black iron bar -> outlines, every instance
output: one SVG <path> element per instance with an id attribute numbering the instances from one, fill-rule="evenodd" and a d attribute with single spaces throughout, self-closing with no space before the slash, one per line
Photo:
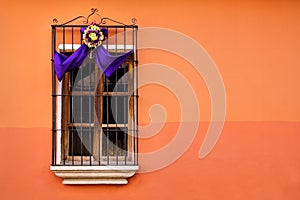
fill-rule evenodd
<path id="1" fill-rule="evenodd" d="M 62 130 L 61 139 L 62 143 L 61 145 L 62 153 L 63 165 L 65 165 L 65 163 L 67 155 L 64 154 L 66 154 L 65 149 L 65 145 L 64 147 L 65 141 L 65 132 L 66 128 L 64 123 L 62 123 L 61 126 L 62 126 Z M 63 42 L 63 52 L 65 52 L 65 27 L 63 27 L 63 36 L 62 40 L 63 38 L 62 44 Z M 66 76 L 64 76 L 62 80 L 62 92 L 63 96 L 65 93 L 65 89 L 63 85 L 63 84 L 65 81 Z M 66 99 L 65 96 L 61 98 L 63 99 L 62 103 L 62 109 L 65 106 L 66 102 L 65 103 Z M 62 116 L 63 122 L 68 119 L 66 119 L 64 118 L 65 114 L 64 116 L 64 109 L 63 109 L 62 110 Z"/>
<path id="2" fill-rule="evenodd" d="M 117 107 L 118 101 L 117 102 L 118 95 L 115 94 L 114 99 L 115 97 L 115 111 L 114 113 L 116 130 L 115 133 L 116 139 L 115 139 L 116 155 L 116 163 L 118 166 L 118 130 L 117 132 L 118 124 L 118 105 Z M 118 92 L 118 83 L 117 85 L 118 81 L 117 79 L 118 75 L 118 70 L 116 70 L 115 83 L 115 87 L 114 92 L 115 90 L 117 94 Z"/>
<path id="3" fill-rule="evenodd" d="M 123 120 L 124 127 L 125 127 L 123 132 L 124 134 L 124 140 L 125 140 L 122 151 L 124 155 L 124 162 L 126 165 L 127 154 L 128 148 L 125 148 L 125 145 L 128 146 L 127 136 L 128 132 L 126 131 L 126 127 L 128 123 L 128 119 L 126 124 L 126 112 L 128 116 L 128 111 L 129 107 L 128 105 L 126 110 L 126 104 L 128 100 L 129 99 L 125 97 L 127 96 L 124 96 L 123 105 L 124 109 Z M 127 64 L 123 64 L 123 77 L 121 78 L 123 86 L 123 92 L 126 92 L 126 83 L 125 76 L 127 80 L 128 78 L 128 73 L 126 77 L 126 68 L 128 68 L 128 66 Z M 124 52 L 126 52 L 126 27 L 123 28 L 124 38 Z"/>
<path id="4" fill-rule="evenodd" d="M 53 94 L 56 94 L 56 79 L 54 67 L 54 63 L 53 61 L 54 57 L 54 53 L 56 44 L 56 31 L 55 27 L 52 27 L 52 49 L 51 53 L 52 63 L 52 165 L 56 165 L 56 127 L 56 95 Z"/>
<path id="5" fill-rule="evenodd" d="M 74 52 L 74 27 L 72 27 L 72 32 L 71 30 L 72 34 L 72 39 L 71 37 L 72 40 L 72 44 L 71 42 L 72 48 L 72 52 Z"/>
<path id="6" fill-rule="evenodd" d="M 118 32 L 116 27 L 115 29 L 115 55 L 119 54 L 118 53 L 118 40 L 117 42 Z"/>
<path id="7" fill-rule="evenodd" d="M 80 124 L 81 122 L 80 131 L 80 140 L 81 138 L 80 145 L 80 153 L 81 161 L 81 165 L 83 165 L 83 142 L 82 144 L 83 136 L 83 125 L 82 127 L 83 121 L 83 87 L 84 83 L 83 78 L 83 73 L 80 65 L 79 69 L 80 73 L 80 77 L 81 85 L 80 90 L 81 94 L 80 99 Z"/>
<path id="8" fill-rule="evenodd" d="M 136 150 L 134 152 L 136 156 L 134 165 L 135 164 L 138 164 L 138 146 L 139 138 L 138 140 L 139 135 L 138 135 L 139 133 L 138 128 L 139 130 L 138 123 L 139 125 L 138 118 L 138 96 L 139 98 L 138 89 L 138 56 L 138 27 L 136 27 L 135 30 L 136 35 L 135 36 L 136 41 L 135 44 L 135 54 L 134 63 L 134 68 L 136 71 L 136 76 L 134 82 L 135 80 L 136 85 L 135 92 L 136 104 L 136 115 L 135 130 L 136 128 L 135 134 Z"/>
<path id="9" fill-rule="evenodd" d="M 93 153 L 92 144 L 92 131 L 91 127 L 92 119 L 91 114 L 93 113 L 91 112 L 93 107 L 91 103 L 91 97 L 89 94 L 88 99 L 88 105 L 89 113 L 88 115 L 89 119 L 88 123 L 89 121 L 89 143 L 90 147 L 89 151 L 90 157 L 89 155 L 90 159 L 90 166 L 92 163 L 92 151 Z M 91 67 L 95 67 L 95 65 L 93 66 L 93 64 L 89 64 L 89 91 L 93 91 L 91 89 L 92 80 L 92 76 Z"/>
<path id="10" fill-rule="evenodd" d="M 128 132 L 125 130 L 127 130 L 126 127 L 128 127 L 128 110 L 130 106 L 128 106 L 128 94 L 125 96 L 124 97 L 123 105 L 124 109 L 124 113 L 123 115 L 124 119 L 123 123 L 125 128 L 124 129 L 124 133 L 125 139 L 124 137 L 125 143 L 123 146 L 123 150 L 122 150 L 124 154 L 124 162 L 126 165 L 127 153 L 128 149 L 124 147 L 126 146 L 124 145 L 128 144 L 127 137 Z M 123 88 L 124 92 L 128 92 L 128 73 L 127 76 L 124 76 L 123 79 Z M 129 68 L 127 63 L 125 65 L 123 64 L 123 73 L 124 75 L 126 74 L 126 70 L 127 68 L 127 73 Z M 127 91 L 126 88 L 126 83 L 127 85 Z M 127 105 L 127 110 L 126 107 L 126 103 Z M 126 78 L 126 81 L 125 79 Z"/>
<path id="11" fill-rule="evenodd" d="M 71 131 L 69 131 L 69 135 L 71 132 L 71 147 L 72 145 L 71 153 L 72 161 L 72 165 L 74 165 L 74 133 L 73 126 Z M 72 114 L 71 116 L 71 113 L 69 117 L 70 123 L 71 123 L 73 119 L 72 120 L 74 111 L 73 106 L 73 97 L 72 95 L 69 99 L 69 104 L 72 108 L 71 112 Z M 71 87 L 73 87 L 74 79 L 74 73 L 70 72 L 70 75 L 69 80 L 70 78 L 69 87 L 73 88 Z M 72 27 L 72 52 L 74 52 L 74 27 Z M 70 92 L 74 91 L 71 88 Z"/>
<path id="12" fill-rule="evenodd" d="M 126 50 L 126 28 L 125 26 L 123 30 L 124 34 L 124 53 Z"/>
<path id="13" fill-rule="evenodd" d="M 63 27 L 63 52 L 65 52 L 65 27 Z"/>
<path id="14" fill-rule="evenodd" d="M 101 97 L 98 97 L 98 94 L 97 97 L 96 96 L 94 97 L 97 98 L 97 105 L 98 110 L 97 117 L 98 123 L 96 124 L 99 124 L 99 127 L 97 127 L 98 135 L 98 141 L 97 139 L 98 145 L 97 144 L 98 148 L 98 163 L 100 167 L 101 163 L 101 153 L 100 148 L 101 144 L 101 140 L 100 133 L 101 135 L 103 131 L 102 130 L 102 121 L 100 121 L 101 117 L 100 116 L 102 112 L 101 111 L 103 110 L 100 105 L 101 105 L 101 99 L 99 99 L 103 97 L 99 96 Z M 98 82 L 96 83 L 99 87 L 96 88 L 99 90 L 98 93 L 99 94 L 101 95 L 102 88 L 100 86 L 103 84 L 100 84 L 100 81 L 102 81 L 101 77 L 101 73 L 99 73 L 99 69 L 97 67 L 97 75 L 98 73 L 97 79 L 98 77 Z M 99 82 L 99 86 L 98 84 Z"/>
<path id="15" fill-rule="evenodd" d="M 124 28 L 122 27 L 131 28 L 136 28 L 139 26 L 135 25 L 124 25 L 126 26 L 122 25 L 97 25 L 101 28 L 105 27 L 110 28 Z M 58 28 L 65 27 L 87 27 L 88 25 L 89 24 L 75 25 L 59 24 L 57 25 L 52 25 L 50 26 Z"/>
<path id="16" fill-rule="evenodd" d="M 134 58 L 133 58 L 131 62 L 132 66 L 132 79 L 133 79 L 131 84 L 132 84 L 133 91 L 131 91 L 132 105 L 132 111 L 131 115 L 133 119 L 133 123 L 134 122 L 131 128 L 135 129 L 135 115 L 134 117 L 135 111 L 134 112 L 135 103 L 135 99 L 134 95 L 135 87 L 135 75 L 134 71 L 135 69 L 134 62 L 135 58 Z M 135 134 L 133 133 L 135 132 L 131 132 L 131 136 L 134 138 L 133 143 L 133 152 L 131 153 L 133 157 L 135 156 L 136 152 L 136 141 L 137 139 Z M 134 50 L 135 48 L 135 32 L 133 27 L 132 29 L 132 44 Z M 133 158 L 135 163 L 136 158 Z M 134 57 L 134 54 L 133 56 Z"/>
<path id="17" fill-rule="evenodd" d="M 106 126 L 107 124 L 106 131 L 106 145 L 107 161 L 107 165 L 109 165 L 109 136 L 110 134 L 108 126 L 109 122 L 109 105 L 108 107 L 109 101 L 109 97 L 107 96 L 105 97 L 106 101 Z M 107 93 L 109 91 L 108 82 L 107 78 L 103 72 L 103 74 L 105 81 L 106 89 Z"/>
<path id="18" fill-rule="evenodd" d="M 106 40 L 106 49 L 108 52 L 108 37 Z M 107 29 L 108 35 L 109 33 L 109 27 L 106 26 L 105 28 Z M 105 78 L 104 76 L 103 78 Z"/>
<path id="19" fill-rule="evenodd" d="M 72 161 L 72 165 L 74 165 L 74 126 L 73 128 L 72 126 L 71 131 L 68 132 L 71 133 L 71 147 L 72 147 L 71 151 Z M 70 122 L 73 122 L 74 114 L 74 108 L 73 101 L 74 103 L 74 98 L 71 94 L 70 101 L 71 112 L 70 115 Z M 73 72 L 71 78 L 70 76 L 71 80 L 71 85 L 74 81 L 74 77 Z M 76 128 L 75 129 L 76 131 Z"/>

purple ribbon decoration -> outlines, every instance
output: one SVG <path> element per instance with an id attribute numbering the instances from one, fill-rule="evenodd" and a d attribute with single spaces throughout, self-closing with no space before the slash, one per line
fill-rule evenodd
<path id="1" fill-rule="evenodd" d="M 127 52 L 119 55 L 111 55 L 101 44 L 96 50 L 96 54 L 95 59 L 99 69 L 108 77 L 110 77 L 112 73 L 116 71 L 126 60 L 129 55 L 134 51 L 132 50 Z"/>
<path id="2" fill-rule="evenodd" d="M 73 54 L 69 56 L 69 57 L 63 54 L 59 53 L 55 51 L 54 54 L 54 64 L 55 72 L 59 81 L 61 81 L 63 77 L 64 73 L 65 73 L 74 69 L 80 66 L 88 55 L 90 51 L 90 49 L 84 44 L 82 44 Z M 95 49 L 96 53 L 95 60 L 97 64 L 99 69 L 107 76 L 109 77 L 114 72 L 125 62 L 127 58 L 133 51 L 133 50 L 127 52 L 119 55 L 111 55 L 101 44 L 99 47 Z"/>
<path id="3" fill-rule="evenodd" d="M 55 72 L 59 81 L 61 81 L 63 77 L 64 73 L 65 73 L 74 69 L 80 66 L 83 62 L 89 53 L 90 50 L 89 49 L 85 44 L 83 44 L 71 55 L 69 57 L 63 54 L 59 53 L 55 51 L 54 54 L 54 64 Z"/>

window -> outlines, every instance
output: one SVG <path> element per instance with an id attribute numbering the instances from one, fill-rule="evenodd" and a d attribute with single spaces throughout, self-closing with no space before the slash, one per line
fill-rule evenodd
<path id="1" fill-rule="evenodd" d="M 102 73 L 93 61 L 87 61 L 80 67 L 66 73 L 62 81 L 62 102 L 63 106 L 62 113 L 63 128 L 65 133 L 63 138 L 62 161 L 64 165 L 105 165 L 134 164 L 132 139 L 130 131 L 134 129 L 135 115 L 134 111 L 133 82 L 132 72 L 133 64 L 132 55 L 109 77 Z"/>
<path id="2" fill-rule="evenodd" d="M 65 73 L 61 81 L 58 81 L 53 70 L 52 99 L 53 108 L 52 155 L 52 163 L 51 170 L 58 176 L 64 179 L 63 183 L 68 184 L 127 184 L 126 178 L 130 177 L 138 170 L 137 155 L 137 137 L 138 129 L 137 125 L 138 121 L 137 114 L 138 107 L 137 102 L 138 94 L 136 89 L 137 75 L 135 71 L 137 60 L 137 51 L 136 46 L 137 26 L 133 25 L 118 25 L 110 26 L 106 25 L 109 34 L 114 36 L 106 40 L 102 45 L 111 55 L 120 55 L 129 50 L 133 50 L 124 63 L 119 66 L 110 76 L 105 75 L 99 68 L 95 61 L 93 51 L 90 52 L 88 56 L 80 66 Z M 52 49 L 68 56 L 75 52 L 80 45 L 81 41 L 80 31 L 81 25 L 52 25 Z"/>

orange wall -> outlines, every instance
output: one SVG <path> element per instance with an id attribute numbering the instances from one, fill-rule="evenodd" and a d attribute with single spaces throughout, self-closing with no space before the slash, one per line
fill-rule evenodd
<path id="1" fill-rule="evenodd" d="M 181 158 L 171 165 L 155 172 L 137 174 L 129 180 L 129 184 L 122 186 L 105 185 L 67 186 L 62 184 L 60 179 L 55 176 L 49 169 L 51 154 L 51 135 L 49 129 L 41 128 L 22 129 L 18 128 L 0 129 L 1 140 L 0 151 L 1 164 L 0 169 L 0 193 L 1 199 L 56 199 L 60 200 L 105 199 L 113 200 L 122 199 L 163 200 L 167 199 L 210 200 L 226 199 L 231 200 L 249 199 L 262 200 L 268 199 L 277 200 L 298 200 L 300 196 L 299 186 L 300 182 L 299 132 L 300 128 L 299 122 L 284 122 L 280 123 L 274 122 L 226 122 L 221 138 L 209 156 L 201 160 L 197 156 L 207 124 L 203 122 L 194 142 Z M 12 146 L 8 140 L 12 140 L 17 147 Z M 146 150 L 141 146 L 141 151 Z M 173 126 L 168 130 L 174 130 Z"/>
<path id="2" fill-rule="evenodd" d="M 299 34 L 300 30 L 299 11 L 299 1 L 274 1 L 270 2 L 252 1 L 231 1 L 227 2 L 219 1 L 206 2 L 198 1 L 141 1 L 45 1 L 19 1 L 11 0 L 1 4 L 0 26 L 4 29 L 1 33 L 2 55 L 0 72 L 2 76 L 0 82 L 3 87 L 0 108 L 2 114 L 0 120 L 0 127 L 49 127 L 51 119 L 50 86 L 50 62 L 51 54 L 50 47 L 51 31 L 50 26 L 54 17 L 58 18 L 62 22 L 79 15 L 87 15 L 91 7 L 97 7 L 102 15 L 130 23 L 131 17 L 136 17 L 141 28 L 150 26 L 170 28 L 184 33 L 194 39 L 206 49 L 217 65 L 223 79 L 227 95 L 227 121 L 298 121 L 300 117 L 300 94 L 297 90 L 299 83 L 298 75 L 300 62 L 298 56 L 300 45 Z M 209 103 L 210 99 L 203 83 L 197 84 L 197 79 L 189 78 L 201 99 L 205 99 L 201 107 L 205 112 L 203 120 L 209 120 Z M 155 60 L 173 67 L 181 68 L 169 59 L 159 58 L 159 52 Z M 141 63 L 153 62 L 153 56 L 141 54 L 140 59 Z M 32 57 L 25 53 L 29 47 L 32 52 Z M 29 112 L 34 117 L 27 117 Z M 185 68 L 184 64 L 181 69 Z"/>
<path id="3" fill-rule="evenodd" d="M 0 105 L 0 199 L 88 199 L 116 199 L 122 197 L 126 199 L 299 199 L 300 173 L 299 143 L 300 139 L 300 100 L 299 85 L 300 61 L 298 57 L 300 50 L 300 2 L 292 0 L 282 1 L 224 1 L 218 0 L 212 1 L 154 0 L 150 1 L 66 0 L 39 1 L 33 0 L 24 1 L 10 0 L 1 3 L 0 10 L 1 44 L 0 75 L 1 92 Z M 207 129 L 211 113 L 210 97 L 203 79 L 186 70 L 190 65 L 183 59 L 165 52 L 146 50 L 142 50 L 139 57 L 141 65 L 152 62 L 165 64 L 180 71 L 190 82 L 197 94 L 201 111 L 201 121 L 197 136 L 190 148 L 181 158 L 170 166 L 159 171 L 137 175 L 131 179 L 129 185 L 123 186 L 65 186 L 49 170 L 51 155 L 51 62 L 51 23 L 55 16 L 61 23 L 79 15 L 88 15 L 91 7 L 98 7 L 101 15 L 129 23 L 132 17 L 137 18 L 139 27 L 163 27 L 181 32 L 194 39 L 205 48 L 217 65 L 225 85 L 227 97 L 227 109 L 226 122 L 221 138 L 209 156 L 201 160 L 198 159 L 198 152 Z M 151 98 L 154 88 L 141 88 L 140 117 L 141 124 L 146 124 L 150 121 L 147 111 L 152 104 L 159 103 L 164 104 L 168 114 L 168 125 L 151 141 L 141 141 L 140 150 L 144 152 L 154 150 L 170 140 L 170 135 L 179 125 L 179 116 L 178 103 L 172 94 L 165 92 L 160 99 Z"/>

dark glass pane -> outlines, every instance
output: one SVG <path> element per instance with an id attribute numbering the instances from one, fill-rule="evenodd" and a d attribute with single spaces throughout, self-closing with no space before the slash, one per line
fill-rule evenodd
<path id="1" fill-rule="evenodd" d="M 92 147 L 93 145 L 93 137 L 94 129 L 92 128 L 72 128 L 74 129 L 70 129 L 69 142 L 69 156 L 91 156 L 93 153 Z"/>
<path id="2" fill-rule="evenodd" d="M 128 122 L 128 97 L 126 96 L 103 96 L 103 112 L 102 123 L 105 124 L 127 124 Z"/>
<path id="3" fill-rule="evenodd" d="M 124 64 L 118 68 L 110 77 L 105 76 L 104 79 L 104 92 L 114 92 L 112 91 L 119 92 L 124 92 L 128 91 L 128 75 L 127 77 L 123 77 L 128 71 L 128 64 Z"/>
<path id="4" fill-rule="evenodd" d="M 95 80 L 95 63 L 83 63 L 80 67 L 72 70 L 70 74 L 70 79 L 71 91 L 94 91 L 96 82 L 98 80 Z"/>
<path id="5" fill-rule="evenodd" d="M 70 114 L 71 120 L 73 123 L 94 123 L 94 96 L 72 96 L 70 105 L 71 106 L 70 110 L 71 110 Z"/>
<path id="6" fill-rule="evenodd" d="M 102 148 L 102 155 L 105 156 L 117 156 L 115 155 L 121 156 L 125 156 L 127 151 L 127 128 L 103 128 Z"/>

